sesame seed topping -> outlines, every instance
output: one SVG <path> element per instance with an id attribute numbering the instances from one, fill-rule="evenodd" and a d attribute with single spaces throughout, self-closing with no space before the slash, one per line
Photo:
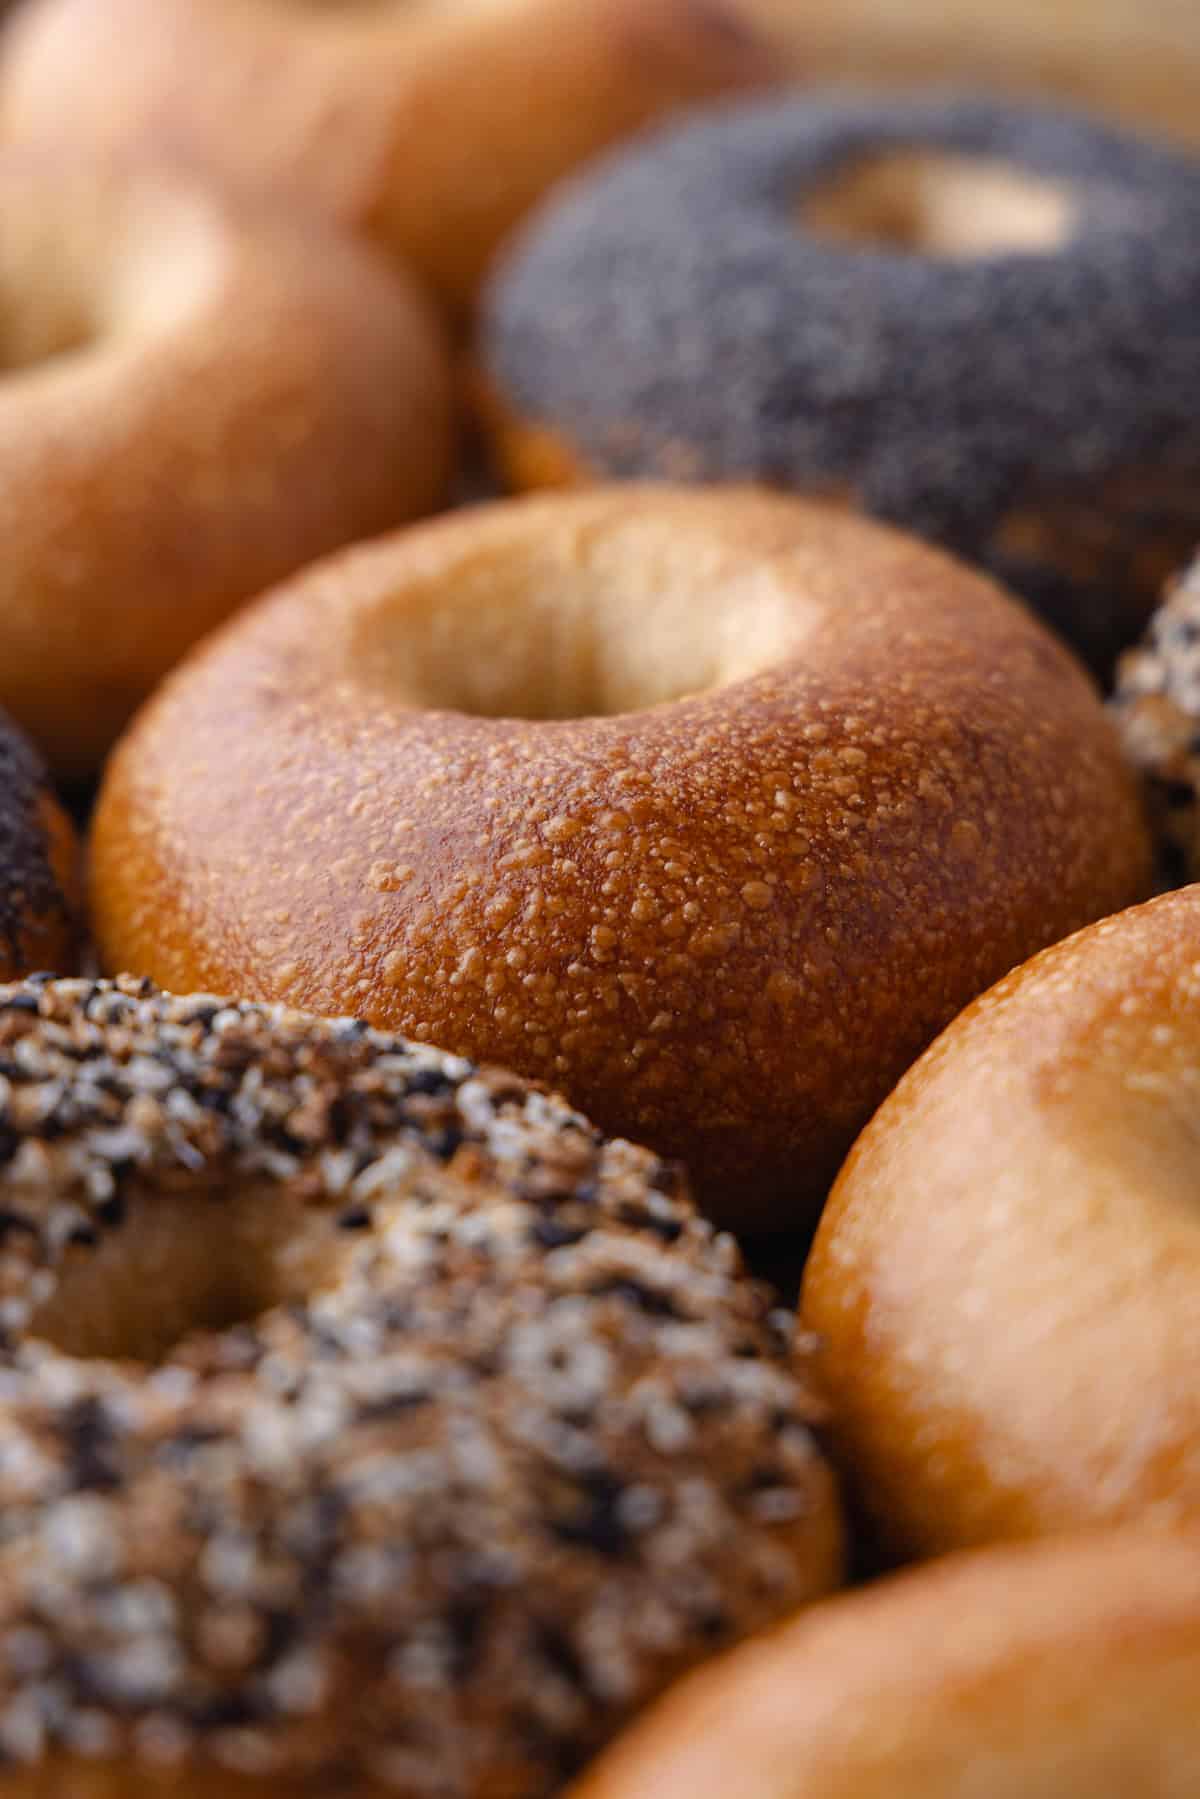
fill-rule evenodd
<path id="1" fill-rule="evenodd" d="M 562 1102 L 516 1080 L 378 1032 L 271 1007 L 172 997 L 125 978 L 0 988 L 0 1123 L 14 1138 L 2 1184 L 0 1427 L 0 1766 L 56 1754 L 204 1765 L 298 1781 L 370 1777 L 440 1799 L 479 1791 L 492 1767 L 517 1770 L 521 1792 L 544 1793 L 695 1656 L 791 1610 L 833 1578 L 829 1488 L 808 1427 L 820 1416 L 765 1291 L 744 1276 L 732 1247 L 681 1196 L 678 1177 L 649 1152 L 602 1138 Z"/>
<path id="2" fill-rule="evenodd" d="M 39 809 L 49 790 L 47 771 L 38 756 L 5 715 L 0 714 L 0 968 L 7 962 L 10 973 L 21 969 L 22 941 L 31 921 L 51 917 L 67 920 L 68 905 L 53 868 L 47 834 Z"/>
<path id="3" fill-rule="evenodd" d="M 1157 835 L 1163 883 L 1171 887 L 1200 877 L 1200 654 L 1200 565 L 1199 561 L 1176 582 L 1152 620 L 1142 644 L 1122 657 L 1112 706 L 1126 755 L 1142 776 Z"/>

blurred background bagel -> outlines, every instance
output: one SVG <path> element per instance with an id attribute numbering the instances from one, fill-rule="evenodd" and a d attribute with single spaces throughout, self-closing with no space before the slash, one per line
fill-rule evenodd
<path id="1" fill-rule="evenodd" d="M 1135 126 L 1200 145 L 1200 7 L 1195 0 L 955 0 L 741 0 L 751 21 L 773 39 L 794 78 L 862 81 L 892 87 L 940 81 L 1050 99 L 1085 107 Z"/>

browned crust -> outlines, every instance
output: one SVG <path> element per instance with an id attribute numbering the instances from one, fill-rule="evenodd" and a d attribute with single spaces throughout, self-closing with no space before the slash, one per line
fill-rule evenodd
<path id="1" fill-rule="evenodd" d="M 465 396 L 468 408 L 482 430 L 494 467 L 508 490 L 515 493 L 584 487 L 599 479 L 572 445 L 553 428 L 524 420 L 496 383 L 474 362 L 465 374 Z"/>
<path id="2" fill-rule="evenodd" d="M 810 1214 L 850 1140 L 906 1065 L 970 997 L 1033 949 L 1146 890 L 1148 852 L 1134 789 L 1090 684 L 1027 614 L 945 557 L 843 512 L 752 492 L 626 488 L 511 502 L 446 520 L 324 566 L 225 633 L 152 703 L 113 760 L 97 814 L 93 895 L 104 964 L 150 972 L 174 989 L 213 985 L 284 997 L 320 1010 L 351 1009 L 549 1079 L 611 1127 L 686 1158 L 721 1216 L 778 1227 Z M 419 619 L 462 606 L 460 661 L 470 668 L 473 607 L 529 564 L 537 592 L 569 594 L 599 558 L 614 588 L 595 590 L 601 642 L 607 607 L 645 636 L 685 592 L 690 635 L 716 629 L 725 608 L 779 591 L 779 662 L 751 681 L 623 717 L 530 724 L 393 705 L 386 684 L 408 605 Z M 520 611 L 482 662 L 512 660 Z M 680 643 L 666 622 L 655 643 Z"/>
<path id="3" fill-rule="evenodd" d="M 1195 103 L 1200 76 L 1200 17 L 1190 0 L 1017 0 L 1003 7 L 982 7 L 977 0 L 913 0 L 901 9 L 888 0 L 843 0 L 835 7 L 813 0 L 743 0 L 749 17 L 779 45 L 780 53 L 806 80 L 853 81 L 891 89 L 948 81 L 1087 107 L 1157 135 L 1168 134 L 1193 145 L 1200 141 L 1200 114 Z"/>
<path id="4" fill-rule="evenodd" d="M 1069 13 L 1028 0 L 982 20 L 974 6 L 907 8 L 900 31 L 874 0 L 833 9 L 787 0 L 537 0 L 392 9 L 283 9 L 255 0 L 39 0 L 15 23 L 0 100 L 0 125 L 10 138 L 62 138 L 66 119 L 72 139 L 90 154 L 141 143 L 209 169 L 241 189 L 288 190 L 365 229 L 416 263 L 457 311 L 466 308 L 498 243 L 552 182 L 604 146 L 682 102 L 782 77 L 990 80 L 1014 91 L 1056 94 L 1195 141 L 1200 42 L 1183 0 L 1106 0 Z"/>
<path id="5" fill-rule="evenodd" d="M 1125 1533 L 954 1557 L 833 1601 L 687 1679 L 572 1791 L 573 1799 L 773 1799 L 957 1799 L 970 1790 L 997 1799 L 1055 1799 L 1084 1792 L 1092 1799 L 1190 1799 L 1200 1783 L 1200 1714 L 1193 1700 L 1200 1674 L 1200 1541 Z"/>
<path id="6" fill-rule="evenodd" d="M 1197 524 L 1195 483 L 1161 475 L 1156 479 L 1128 472 L 1082 493 L 1046 495 L 1014 507 L 1000 520 L 987 545 L 991 567 L 1005 571 L 1016 588 L 1042 601 L 1044 616 L 1072 643 L 1094 671 L 1107 677 L 1115 657 L 1144 627 L 1168 578 L 1194 549 Z M 483 433 L 495 469 L 509 491 L 519 493 L 583 487 L 604 479 L 566 435 L 548 424 L 524 417 L 491 377 L 473 367 L 467 385 L 467 402 Z M 661 463 L 675 462 L 674 476 L 686 480 L 704 465 L 700 448 L 682 443 L 660 453 Z M 803 496 L 857 509 L 861 502 L 852 489 L 812 485 Z"/>
<path id="7" fill-rule="evenodd" d="M 53 348 L 53 305 L 78 313 L 81 348 L 24 370 L 1 414 L 0 698 L 64 776 L 88 776 L 138 703 L 189 646 L 260 589 L 328 550 L 433 508 L 444 495 L 452 456 L 452 393 L 447 349 L 427 303 L 409 280 L 316 222 L 229 206 L 177 174 L 10 156 L 0 163 L 6 230 L 2 279 L 11 302 L 6 318 L 32 365 Z"/>
<path id="8" fill-rule="evenodd" d="M 858 1142 L 830 1199 L 807 1271 L 802 1315 L 823 1340 L 822 1367 L 834 1400 L 836 1440 L 861 1500 L 893 1546 L 921 1553 L 1141 1517 L 1191 1520 L 1200 1516 L 1200 1397 L 1196 1385 L 1200 1246 L 1192 1180 L 1200 889 L 1192 887 L 1096 925 L 1026 964 L 961 1016 L 901 1083 Z"/>
<path id="9" fill-rule="evenodd" d="M 753 30 L 743 28 L 740 0 L 477 0 L 412 8 L 289 8 L 252 0 L 43 0 L 15 30 L 0 98 L 0 122 L 10 138 L 61 138 L 67 117 L 72 141 L 89 152 L 145 145 L 182 157 L 243 190 L 289 192 L 360 228 L 414 265 L 456 310 L 467 306 L 495 246 L 547 187 L 575 164 L 674 105 L 772 77 L 776 64 Z"/>
<path id="10" fill-rule="evenodd" d="M 236 1775 L 227 1769 L 182 1769 L 172 1766 L 158 1768 L 130 1756 L 96 1764 L 76 1757 L 51 1760 L 35 1768 L 5 1770 L 3 1790 L 6 1799 L 279 1799 L 286 1793 L 286 1799 L 422 1799 L 395 1786 L 354 1780 L 350 1786 L 322 1781 L 289 1781 L 284 1789 L 277 1778 Z M 511 1788 L 481 1793 L 478 1799 L 517 1799 Z"/>

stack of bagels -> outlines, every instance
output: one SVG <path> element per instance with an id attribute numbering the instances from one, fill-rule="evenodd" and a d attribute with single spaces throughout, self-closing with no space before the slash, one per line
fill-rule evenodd
<path id="1" fill-rule="evenodd" d="M 1200 1295 L 1200 558 L 1200 18 L 1190 0 L 816 5 L 816 0 L 22 0 L 0 11 L 0 1799 L 1100 1799 L 1195 1799 L 1200 1783 Z"/>

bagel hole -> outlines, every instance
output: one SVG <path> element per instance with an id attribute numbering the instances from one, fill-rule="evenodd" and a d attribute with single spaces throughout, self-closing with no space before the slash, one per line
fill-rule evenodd
<path id="1" fill-rule="evenodd" d="M 415 582 L 360 616 L 347 648 L 353 671 L 407 706 L 493 719 L 545 722 L 620 716 L 675 702 L 733 684 L 771 665 L 798 629 L 795 596 L 787 600 L 769 570 L 706 567 L 692 540 L 663 542 L 662 533 L 610 530 L 572 555 L 561 546 L 516 542 L 497 555 L 465 561 L 433 583 Z"/>
<path id="2" fill-rule="evenodd" d="M 239 1190 L 235 1204 L 221 1191 L 149 1195 L 131 1200 L 120 1226 L 106 1230 L 96 1245 L 67 1247 L 53 1294 L 31 1319 L 30 1332 L 68 1355 L 156 1364 L 187 1337 L 243 1324 L 278 1306 L 302 1300 L 337 1277 L 336 1230 L 328 1213 L 304 1212 L 283 1187 L 264 1185 L 261 1189 Z"/>
<path id="3" fill-rule="evenodd" d="M 0 311 L 0 369 L 13 376 L 59 360 L 102 351 L 109 345 L 164 334 L 214 299 L 229 267 L 228 235 L 219 207 L 207 193 L 150 172 L 134 177 L 125 172 L 80 170 L 31 159 L 0 243 L 0 286 L 9 301 Z"/>
<path id="4" fill-rule="evenodd" d="M 899 149 L 879 153 L 847 164 L 804 198 L 800 220 L 806 230 L 835 243 L 866 248 L 881 248 L 942 260 L 970 260 L 1009 255 L 1053 254 L 1068 242 L 1075 224 L 1075 204 L 1068 188 L 1000 159 L 929 150 Z"/>

